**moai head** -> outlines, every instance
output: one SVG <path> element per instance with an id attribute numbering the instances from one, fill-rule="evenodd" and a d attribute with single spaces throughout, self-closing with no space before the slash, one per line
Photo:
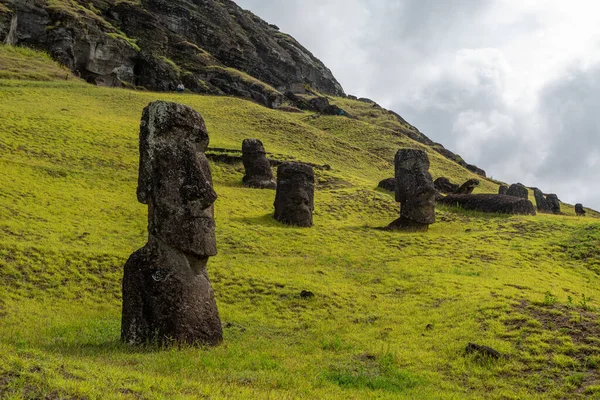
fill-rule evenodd
<path id="1" fill-rule="evenodd" d="M 505 195 L 506 195 L 508 190 L 508 186 L 504 185 L 500 185 L 498 190 L 498 194 Z"/>
<path id="2" fill-rule="evenodd" d="M 401 203 L 401 208 L 400 217 L 413 221 L 420 224 L 431 224 L 435 222 L 435 197 L 436 191 L 429 170 L 430 163 L 427 155 L 425 151 L 417 149 L 401 149 L 396 153 L 395 160 L 396 196 L 396 201 Z"/>
<path id="3" fill-rule="evenodd" d="M 170 102 L 158 101 L 150 104 L 144 109 L 140 130 L 140 158 L 137 197 L 140 202 L 148 205 L 148 226 L 149 234 L 182 251 L 200 257 L 216 256 L 215 224 L 213 206 L 217 196 L 213 189 L 211 173 L 207 159 L 204 153 L 208 145 L 209 139 L 205 124 L 200 114 L 186 106 Z"/>
<path id="4" fill-rule="evenodd" d="M 309 165 L 298 163 L 284 163 L 279 166 L 277 170 L 277 190 L 274 204 L 275 208 L 274 218 L 283 223 L 300 226 L 309 227 L 313 225 L 313 220 L 312 215 L 314 208 L 314 181 L 315 177 L 313 168 Z"/>
<path id="5" fill-rule="evenodd" d="M 555 214 L 559 214 L 561 213 L 560 202 L 556 194 L 548 194 L 546 197 L 546 201 L 549 207 L 551 212 Z"/>
<path id="6" fill-rule="evenodd" d="M 245 170 L 243 181 L 246 186 L 257 188 L 263 188 L 274 189 L 276 186 L 269 161 L 266 157 L 266 153 L 262 142 L 257 139 L 244 139 L 242 143 L 242 158 Z"/>

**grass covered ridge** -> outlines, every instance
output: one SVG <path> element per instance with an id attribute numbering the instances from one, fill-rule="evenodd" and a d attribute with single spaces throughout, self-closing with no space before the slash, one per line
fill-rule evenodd
<path id="1" fill-rule="evenodd" d="M 533 217 L 492 215 L 439 207 L 436 222 L 426 234 L 393 233 L 376 230 L 398 216 L 398 207 L 391 194 L 375 189 L 378 181 L 393 174 L 392 156 L 398 147 L 420 145 L 383 127 L 345 118 L 282 113 L 236 98 L 152 93 L 92 87 L 76 81 L 0 80 L 0 281 L 0 397 L 101 399 L 222 398 L 317 398 L 534 399 L 592 397 L 600 393 L 600 339 L 599 318 L 600 228 L 596 217 L 576 218 L 571 207 L 563 206 L 567 216 L 541 215 Z M 305 229 L 282 226 L 271 219 L 274 191 L 248 189 L 241 186 L 242 166 L 211 163 L 215 183 L 218 254 L 209 261 L 209 269 L 224 327 L 225 342 L 217 348 L 132 349 L 119 343 L 120 315 L 120 280 L 125 259 L 146 241 L 146 208 L 136 201 L 139 120 L 144 106 L 156 99 L 182 102 L 198 110 L 206 120 L 212 147 L 239 149 L 243 138 L 260 137 L 269 152 L 332 167 L 331 171 L 318 171 L 314 228 Z M 434 177 L 443 175 L 460 182 L 475 176 L 428 148 Z M 463 353 L 468 341 L 490 346 L 507 355 L 496 362 Z M 478 192 L 496 192 L 498 185 L 485 179 Z M 300 291 L 311 290 L 316 297 L 302 300 Z"/>

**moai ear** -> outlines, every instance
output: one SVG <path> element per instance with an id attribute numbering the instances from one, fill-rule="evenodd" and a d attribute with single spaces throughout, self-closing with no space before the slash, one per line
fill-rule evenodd
<path id="1" fill-rule="evenodd" d="M 151 133 L 148 125 L 149 111 L 147 106 L 144 110 L 140 126 L 139 145 L 140 156 L 137 193 L 137 198 L 140 203 L 148 204 L 150 196 L 151 188 L 153 157 L 151 153 L 152 150 L 149 145 L 149 137 Z"/>

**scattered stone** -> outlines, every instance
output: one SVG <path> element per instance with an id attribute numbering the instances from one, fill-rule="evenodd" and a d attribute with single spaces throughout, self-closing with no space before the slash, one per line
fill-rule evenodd
<path id="1" fill-rule="evenodd" d="M 425 329 L 428 330 L 433 330 L 433 324 L 430 323 L 426 325 Z"/>
<path id="2" fill-rule="evenodd" d="M 300 297 L 304 299 L 314 298 L 315 296 L 315 294 L 313 292 L 305 290 L 302 290 L 300 294 Z"/>
<path id="3" fill-rule="evenodd" d="M 286 224 L 308 227 L 313 226 L 313 219 L 312 215 L 314 208 L 314 183 L 315 175 L 312 167 L 308 165 L 299 163 L 284 163 L 279 166 L 277 170 L 277 190 L 274 205 L 275 209 L 274 218 L 279 221 Z"/>
<path id="4" fill-rule="evenodd" d="M 465 352 L 469 354 L 476 354 L 485 357 L 494 359 L 498 359 L 502 356 L 498 351 L 492 348 L 487 346 L 479 345 L 473 343 L 469 343 L 466 347 Z"/>
<path id="5" fill-rule="evenodd" d="M 543 194 L 541 190 L 537 188 L 533 188 L 534 194 L 535 199 L 538 212 L 545 213 L 550 212 L 550 207 Z"/>
<path id="6" fill-rule="evenodd" d="M 500 185 L 498 190 L 498 194 L 505 195 L 506 195 L 508 190 L 508 186 L 504 185 Z"/>
<path id="7" fill-rule="evenodd" d="M 243 184 L 251 188 L 270 189 L 276 189 L 276 183 L 274 179 L 270 164 L 267 159 L 265 150 L 262 142 L 257 139 L 244 139 L 242 145 L 242 157 L 245 170 L 245 174 L 243 178 Z"/>
<path id="8" fill-rule="evenodd" d="M 575 211 L 577 216 L 585 216 L 586 214 L 586 212 L 582 204 L 581 203 L 577 203 L 575 206 Z"/>
<path id="9" fill-rule="evenodd" d="M 123 299 L 121 339 L 128 344 L 156 343 L 165 345 L 173 343 L 216 345 L 222 341 L 222 328 L 214 295 L 206 269 L 208 258 L 217 254 L 213 204 L 217 197 L 212 186 L 212 179 L 208 161 L 204 155 L 209 139 L 204 121 L 199 113 L 184 105 L 161 101 L 150 103 L 144 110 L 140 130 L 140 159 L 137 195 L 139 202 L 148 205 L 148 241 L 146 245 L 131 255 L 125 265 L 122 286 Z"/>
<path id="10" fill-rule="evenodd" d="M 460 187 L 455 193 L 458 194 L 472 194 L 473 190 L 480 184 L 480 181 L 476 179 L 471 179 L 467 181 L 462 185 Z"/>
<path id="11" fill-rule="evenodd" d="M 506 195 L 511 196 L 518 197 L 524 199 L 528 199 L 528 191 L 526 187 L 518 183 L 516 184 L 511 184 L 506 193 Z"/>
<path id="12" fill-rule="evenodd" d="M 456 191 L 461 187 L 457 184 L 455 184 L 451 182 L 448 178 L 444 177 L 438 177 L 434 182 L 434 186 L 439 192 L 444 193 L 456 193 Z"/>
<path id="13" fill-rule="evenodd" d="M 429 169 L 430 163 L 426 152 L 419 149 L 399 149 L 395 157 L 396 201 L 401 203 L 400 218 L 392 222 L 386 229 L 391 230 L 422 231 L 427 231 L 430 224 L 435 223 L 435 202 L 436 190 L 433 184 Z"/>
<path id="14" fill-rule="evenodd" d="M 556 194 L 548 194 L 546 197 L 546 201 L 550 209 L 550 212 L 554 214 L 561 214 L 560 202 Z"/>
<path id="15" fill-rule="evenodd" d="M 395 178 L 388 178 L 379 182 L 378 187 L 385 190 L 393 192 L 395 192 L 396 182 Z"/>
<path id="16" fill-rule="evenodd" d="M 463 195 L 453 194 L 447 196 L 439 201 L 440 204 L 451 206 L 459 206 L 467 210 L 471 210 L 492 213 L 512 214 L 531 215 L 537 214 L 531 201 L 512 196 L 492 194 L 477 194 Z"/>

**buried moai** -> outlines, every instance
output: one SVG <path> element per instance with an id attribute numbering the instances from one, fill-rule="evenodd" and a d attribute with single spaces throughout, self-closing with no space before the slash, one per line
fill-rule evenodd
<path id="1" fill-rule="evenodd" d="M 575 212 L 577 216 L 585 216 L 586 214 L 586 212 L 582 204 L 581 203 L 577 203 L 575 206 Z"/>
<path id="2" fill-rule="evenodd" d="M 394 221 L 385 229 L 392 230 L 421 231 L 428 230 L 429 225 L 435 222 L 435 200 L 436 190 L 433 184 L 429 169 L 430 163 L 427 155 L 424 150 L 412 149 L 399 149 L 395 157 L 396 201 L 401 203 L 400 217 Z"/>
<path id="3" fill-rule="evenodd" d="M 140 159 L 137 195 L 139 201 L 148 205 L 148 243 L 131 255 L 124 267 L 121 339 L 128 344 L 156 343 L 166 345 L 172 343 L 215 345 L 222 341 L 222 328 L 214 295 L 206 270 L 208 258 L 217 254 L 213 204 L 217 197 L 213 189 L 210 167 L 204 153 L 210 140 L 201 114 L 186 106 L 168 102 L 158 101 L 150 104 L 144 109 L 140 130 Z"/>
<path id="4" fill-rule="evenodd" d="M 480 185 L 480 181 L 476 179 L 469 179 L 469 180 L 462 184 L 459 188 L 455 193 L 456 194 L 472 194 L 475 188 L 479 186 Z"/>
<path id="5" fill-rule="evenodd" d="M 524 199 L 528 199 L 528 191 L 526 187 L 518 183 L 516 184 L 511 184 L 506 193 L 506 195 L 517 197 Z"/>
<path id="6" fill-rule="evenodd" d="M 550 211 L 550 207 L 548 203 L 541 190 L 537 188 L 533 189 L 537 208 L 538 212 L 545 213 L 551 212 Z"/>
<path id="7" fill-rule="evenodd" d="M 314 181 L 315 177 L 313 168 L 309 165 L 301 163 L 290 162 L 279 165 L 277 172 L 277 187 L 274 205 L 275 209 L 274 218 L 278 221 L 286 224 L 304 227 L 311 227 L 313 224 L 314 198 Z"/>
<path id="8" fill-rule="evenodd" d="M 505 195 L 506 195 L 508 190 L 508 186 L 504 185 L 500 185 L 498 190 L 498 194 Z"/>
<path id="9" fill-rule="evenodd" d="M 270 164 L 266 157 L 266 153 L 262 142 L 257 139 L 244 139 L 242 145 L 242 156 L 245 173 L 243 180 L 244 185 L 252 188 L 269 189 L 275 189 L 276 185 L 270 165 Z"/>
<path id="10" fill-rule="evenodd" d="M 456 193 L 456 191 L 461 187 L 457 184 L 455 184 L 451 182 L 448 178 L 444 177 L 439 177 L 434 181 L 434 185 L 435 189 L 442 193 Z"/>
<path id="11" fill-rule="evenodd" d="M 550 210 L 551 213 L 556 214 L 561 214 L 561 211 L 560 202 L 556 194 L 548 194 L 546 197 L 546 201 Z"/>

